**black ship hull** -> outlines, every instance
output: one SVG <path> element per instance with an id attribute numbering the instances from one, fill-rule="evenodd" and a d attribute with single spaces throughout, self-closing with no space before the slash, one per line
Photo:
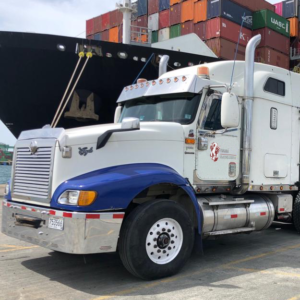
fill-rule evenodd
<path id="1" fill-rule="evenodd" d="M 23 33 L 0 32 L 0 118 L 16 137 L 24 130 L 39 128 L 51 123 L 79 58 L 76 53 L 85 47 L 96 53 L 89 61 L 76 88 L 76 92 L 78 104 L 77 113 L 85 109 L 88 104 L 88 98 L 92 99 L 94 118 L 78 117 L 74 111 L 70 112 L 76 105 L 73 94 L 59 122 L 58 127 L 68 128 L 112 122 L 116 105 L 116 101 L 124 86 L 132 84 L 144 67 L 141 77 L 149 79 L 154 79 L 158 77 L 158 64 L 160 55 L 170 55 L 169 67 L 174 69 L 200 63 L 216 61 L 214 58 L 184 53 L 139 46 L 127 45 L 50 35 Z M 76 78 L 84 62 L 84 58 L 75 77 Z M 145 64 L 151 56 L 149 63 Z"/>

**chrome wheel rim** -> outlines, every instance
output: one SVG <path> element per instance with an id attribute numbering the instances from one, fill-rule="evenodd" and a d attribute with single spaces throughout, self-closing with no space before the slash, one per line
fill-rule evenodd
<path id="1" fill-rule="evenodd" d="M 180 225 L 176 220 L 168 218 L 164 218 L 154 223 L 151 227 L 147 235 L 146 242 L 146 249 L 148 256 L 150 260 L 157 264 L 163 265 L 168 263 L 172 261 L 176 258 L 182 247 L 183 239 L 183 234 L 182 229 Z"/>

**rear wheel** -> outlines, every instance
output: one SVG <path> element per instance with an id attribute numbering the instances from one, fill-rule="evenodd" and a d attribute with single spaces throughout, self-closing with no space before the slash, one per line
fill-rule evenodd
<path id="1" fill-rule="evenodd" d="M 293 222 L 294 226 L 299 233 L 300 233 L 300 193 L 298 193 L 295 200 L 293 210 Z"/>
<path id="2" fill-rule="evenodd" d="M 181 269 L 187 261 L 193 248 L 194 240 L 194 229 L 188 213 L 176 202 L 167 200 L 158 200 L 145 203 L 141 205 L 132 212 L 124 222 L 120 238 L 119 251 L 122 262 L 128 271 L 134 275 L 143 279 L 155 279 L 173 275 Z"/>

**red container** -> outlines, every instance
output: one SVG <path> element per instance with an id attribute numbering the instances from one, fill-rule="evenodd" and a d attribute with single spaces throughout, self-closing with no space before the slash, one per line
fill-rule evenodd
<path id="1" fill-rule="evenodd" d="M 275 6 L 268 2 L 264 0 L 231 0 L 234 2 L 238 4 L 247 8 L 252 11 L 257 11 L 267 9 L 272 11 L 275 12 Z"/>
<path id="2" fill-rule="evenodd" d="M 236 43 L 220 38 L 217 38 L 209 40 L 206 43 L 209 48 L 220 58 L 222 58 L 228 60 L 233 60 L 235 56 L 236 47 Z M 244 60 L 245 58 L 245 53 L 246 47 L 239 45 L 239 47 L 237 53 L 237 60 Z"/>
<path id="3" fill-rule="evenodd" d="M 101 35 L 101 40 L 104 41 L 109 41 L 109 30 L 106 30 L 102 32 Z"/>
<path id="4" fill-rule="evenodd" d="M 139 27 L 143 27 L 148 28 L 148 15 L 144 15 L 137 18 L 137 26 Z"/>
<path id="5" fill-rule="evenodd" d="M 123 19 L 123 15 L 120 11 L 116 9 L 117 10 L 114 10 L 109 13 L 110 15 L 110 27 L 112 28 L 120 25 L 121 24 L 122 24 Z"/>
<path id="6" fill-rule="evenodd" d="M 184 35 L 189 34 L 194 32 L 194 25 L 193 21 L 187 21 L 189 22 L 182 23 L 181 26 L 181 35 Z"/>
<path id="7" fill-rule="evenodd" d="M 102 15 L 102 30 L 106 30 L 110 28 L 111 27 L 110 24 L 110 14 L 109 12 Z"/>
<path id="8" fill-rule="evenodd" d="M 167 10 L 161 11 L 159 14 L 159 29 L 164 29 L 162 28 L 170 27 L 170 11 L 169 9 Z"/>
<path id="9" fill-rule="evenodd" d="M 122 23 L 119 27 L 118 37 L 119 43 L 122 43 L 123 39 L 123 26 Z"/>
<path id="10" fill-rule="evenodd" d="M 170 26 L 178 24 L 182 23 L 181 22 L 181 3 L 179 4 L 177 4 L 170 7 Z"/>
<path id="11" fill-rule="evenodd" d="M 95 17 L 94 20 L 94 33 L 98 33 L 102 31 L 102 16 L 97 16 L 99 17 Z"/>
<path id="12" fill-rule="evenodd" d="M 185 22 L 181 24 L 181 35 L 184 35 L 189 34 L 194 32 L 194 22 L 192 21 L 187 21 L 189 22 Z"/>
<path id="13" fill-rule="evenodd" d="M 91 40 L 92 40 L 94 39 L 94 35 L 90 35 L 86 37 L 86 39 Z"/>
<path id="14" fill-rule="evenodd" d="M 132 22 L 131 20 L 131 26 L 137 27 L 138 25 L 137 20 L 133 20 Z M 134 29 L 136 29 L 135 27 Z"/>
<path id="15" fill-rule="evenodd" d="M 290 64 L 289 56 L 279 52 L 275 50 L 268 47 L 264 47 L 257 49 L 255 55 L 255 61 L 263 63 L 280 67 L 285 69 L 289 69 L 289 62 Z"/>
<path id="16" fill-rule="evenodd" d="M 158 13 L 159 11 L 159 0 L 148 0 L 148 15 L 155 14 L 153 13 Z"/>
<path id="17" fill-rule="evenodd" d="M 214 19 L 208 20 L 206 26 L 206 36 L 207 40 L 220 37 L 233 42 L 237 44 L 239 36 L 240 33 L 240 45 L 245 46 L 246 46 L 249 41 L 252 37 L 252 31 L 243 27 L 242 30 L 241 35 L 240 32 L 241 26 L 228 20 L 221 18 L 216 18 Z"/>
<path id="18" fill-rule="evenodd" d="M 281 16 L 283 15 L 283 2 L 279 2 L 281 3 L 274 4 L 275 8 L 275 13 Z"/>
<path id="19" fill-rule="evenodd" d="M 86 35 L 87 37 L 93 34 L 94 32 L 94 19 L 89 19 L 91 20 L 87 20 L 86 23 Z"/>
<path id="20" fill-rule="evenodd" d="M 269 47 L 274 49 L 287 55 L 289 54 L 290 48 L 290 40 L 289 38 L 278 33 L 268 28 L 264 28 L 253 31 L 253 36 L 258 35 L 256 34 L 261 34 L 261 41 L 259 45 L 259 47 Z"/>
<path id="21" fill-rule="evenodd" d="M 201 23 L 194 24 L 194 33 L 198 35 L 201 40 L 205 41 L 207 39 L 206 36 L 206 22 L 199 22 Z"/>

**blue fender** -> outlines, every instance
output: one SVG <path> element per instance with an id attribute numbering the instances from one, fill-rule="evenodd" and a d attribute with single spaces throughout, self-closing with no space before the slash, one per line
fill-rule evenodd
<path id="1" fill-rule="evenodd" d="M 187 180 L 180 175 L 173 169 L 164 165 L 147 163 L 149 164 L 130 164 L 111 167 L 95 171 L 76 177 L 66 181 L 59 186 L 52 197 L 51 204 L 52 208 L 82 212 L 87 211 L 91 212 L 105 210 L 122 210 L 126 209 L 134 198 L 144 190 L 156 184 L 169 183 L 179 186 L 186 191 L 194 205 L 198 220 L 199 233 L 201 233 L 202 216 L 200 210 L 194 190 L 189 184 Z M 58 201 L 59 196 L 66 190 L 92 190 L 98 193 L 96 201 L 91 205 L 87 207 L 72 206 L 59 204 Z"/>

